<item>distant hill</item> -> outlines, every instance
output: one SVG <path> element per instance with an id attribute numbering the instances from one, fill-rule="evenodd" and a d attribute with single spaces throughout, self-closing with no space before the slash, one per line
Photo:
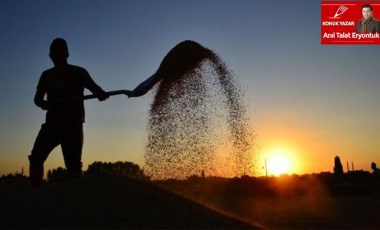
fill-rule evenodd
<path id="1" fill-rule="evenodd" d="M 155 228 L 165 229 L 169 228 L 176 229 L 257 229 L 258 227 L 252 226 L 238 220 L 228 217 L 156 187 L 148 182 L 140 181 L 130 178 L 112 175 L 99 175 L 52 184 L 47 184 L 40 188 L 30 188 L 25 184 L 9 180 L 0 181 L 0 220 L 0 228 L 27 228 L 31 229 L 40 228 L 120 228 L 128 229 L 133 228 L 144 229 Z"/>

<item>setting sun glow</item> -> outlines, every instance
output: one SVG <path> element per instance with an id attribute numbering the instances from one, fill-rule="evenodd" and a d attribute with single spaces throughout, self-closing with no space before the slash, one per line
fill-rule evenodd
<path id="1" fill-rule="evenodd" d="M 290 173 L 291 167 L 291 162 L 286 157 L 279 155 L 273 155 L 275 156 L 271 156 L 267 161 L 267 163 L 268 173 L 273 175 L 278 176 L 282 174 L 286 174 Z"/>

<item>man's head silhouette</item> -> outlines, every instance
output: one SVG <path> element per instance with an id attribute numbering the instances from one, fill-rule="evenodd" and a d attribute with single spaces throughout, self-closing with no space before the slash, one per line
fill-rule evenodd
<path id="1" fill-rule="evenodd" d="M 50 46 L 50 51 L 49 56 L 55 65 L 64 64 L 67 62 L 67 58 L 69 57 L 68 47 L 66 42 L 64 39 L 60 38 L 57 38 L 53 40 Z"/>

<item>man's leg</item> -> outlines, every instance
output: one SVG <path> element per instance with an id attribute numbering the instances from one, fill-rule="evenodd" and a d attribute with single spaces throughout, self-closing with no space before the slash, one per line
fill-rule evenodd
<path id="1" fill-rule="evenodd" d="M 64 159 L 68 174 L 69 178 L 77 178 L 82 176 L 82 161 L 81 161 L 83 142 L 83 125 L 82 124 L 76 125 L 67 126 L 62 129 L 64 129 L 62 133 L 61 146 Z"/>
<path id="2" fill-rule="evenodd" d="M 59 143 L 56 133 L 53 127 L 49 126 L 50 125 L 43 124 L 39 132 L 30 155 L 28 156 L 30 164 L 29 170 L 30 174 L 29 178 L 32 186 L 35 187 L 40 187 L 43 178 L 44 172 L 43 165 L 45 161 L 50 153 Z"/>

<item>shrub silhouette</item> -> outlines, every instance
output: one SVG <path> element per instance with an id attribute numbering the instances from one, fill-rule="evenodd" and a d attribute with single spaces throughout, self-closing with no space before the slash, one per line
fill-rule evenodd
<path id="1" fill-rule="evenodd" d="M 120 161 L 112 163 L 110 162 L 104 162 L 96 161 L 89 165 L 87 170 L 84 172 L 84 176 L 104 174 L 102 175 L 119 175 L 131 177 L 142 180 L 149 180 L 149 177 L 145 175 L 142 169 L 140 169 L 139 165 L 135 164 L 131 162 L 122 162 Z M 48 170 L 47 177 L 47 182 L 52 183 L 59 182 L 68 179 L 67 169 L 61 167 L 55 168 L 57 169 Z"/>
<path id="2" fill-rule="evenodd" d="M 17 172 L 13 174 L 11 173 L 10 173 L 6 175 L 2 175 L 0 178 L 1 179 L 21 179 L 26 180 L 29 178 L 22 173 L 19 173 Z"/>
<path id="3" fill-rule="evenodd" d="M 97 161 L 89 165 L 87 171 L 85 172 L 85 176 L 89 175 L 100 174 L 114 174 L 131 177 L 138 179 L 147 180 L 149 180 L 149 177 L 147 177 L 142 169 L 140 169 L 139 165 L 135 164 L 131 162 L 122 162 L 120 161 L 112 163 L 110 162 L 103 162 Z"/>
<path id="4" fill-rule="evenodd" d="M 67 170 L 61 167 L 58 167 L 58 168 L 50 170 L 48 170 L 47 175 L 47 180 L 49 183 L 53 183 L 63 181 L 66 179 L 67 179 Z"/>

